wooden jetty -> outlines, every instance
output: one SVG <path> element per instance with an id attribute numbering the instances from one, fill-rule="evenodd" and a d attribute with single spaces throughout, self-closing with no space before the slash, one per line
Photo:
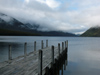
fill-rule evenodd
<path id="1" fill-rule="evenodd" d="M 67 59 L 68 43 L 68 41 L 62 42 L 62 48 L 59 42 L 58 45 L 58 47 L 53 47 L 55 46 L 48 47 L 48 40 L 46 40 L 46 46 L 44 49 L 44 45 L 42 40 L 41 43 L 41 48 L 40 50 L 36 50 L 36 40 L 34 43 L 34 51 L 29 53 L 28 55 L 27 52 L 27 43 L 24 44 L 24 55 L 13 59 L 12 58 L 11 46 L 9 46 L 9 48 L 8 53 L 9 51 L 8 61 L 2 62 L 0 64 L 0 75 L 59 75 L 59 70 L 63 70 L 63 65 L 64 63 L 65 65 L 64 69 L 65 67 L 66 69 Z M 63 71 L 62 74 L 63 75 Z"/>

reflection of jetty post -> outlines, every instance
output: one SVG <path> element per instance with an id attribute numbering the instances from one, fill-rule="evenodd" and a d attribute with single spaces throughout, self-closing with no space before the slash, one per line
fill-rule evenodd
<path id="1" fill-rule="evenodd" d="M 58 47 L 53 46 L 49 47 L 48 46 L 48 40 L 45 46 L 47 47 L 45 49 L 43 46 L 43 39 L 41 42 L 41 48 L 40 50 L 36 50 L 36 42 L 34 42 L 34 51 L 33 51 L 29 53 L 27 53 L 27 43 L 24 44 L 24 55 L 22 56 L 20 56 L 14 59 L 12 59 L 11 46 L 10 44 L 9 49 L 9 57 L 8 57 L 10 61 L 7 61 L 10 63 L 3 63 L 3 64 L 2 66 L 0 62 L 0 75 L 12 75 L 10 74 L 22 75 L 26 74 L 27 75 L 59 75 L 59 70 L 61 70 L 61 75 L 63 75 L 63 66 L 64 64 L 64 69 L 66 69 L 67 61 L 68 44 L 68 41 L 60 43 L 62 44 L 62 45 L 59 44 L 58 42 Z M 62 46 L 62 48 L 61 47 L 59 46 Z"/>

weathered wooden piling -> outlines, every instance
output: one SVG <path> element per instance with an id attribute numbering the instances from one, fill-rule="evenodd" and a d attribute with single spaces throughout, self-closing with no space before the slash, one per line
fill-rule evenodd
<path id="1" fill-rule="evenodd" d="M 36 40 L 34 43 L 34 51 L 36 51 Z"/>
<path id="2" fill-rule="evenodd" d="M 38 74 L 41 75 L 42 75 L 42 59 L 43 55 L 42 50 L 39 50 L 38 63 L 39 67 L 38 70 Z"/>
<path id="3" fill-rule="evenodd" d="M 67 44 L 65 40 L 65 49 L 67 46 Z"/>
<path id="4" fill-rule="evenodd" d="M 8 56 L 9 63 L 12 59 L 12 54 L 11 45 L 9 45 Z"/>
<path id="5" fill-rule="evenodd" d="M 62 42 L 62 52 L 64 49 L 64 42 Z"/>
<path id="6" fill-rule="evenodd" d="M 52 63 L 54 63 L 54 46 L 52 46 L 51 51 Z"/>
<path id="7" fill-rule="evenodd" d="M 46 40 L 46 47 L 48 47 L 48 40 Z"/>
<path id="8" fill-rule="evenodd" d="M 24 56 L 26 59 L 27 53 L 27 43 L 25 41 L 24 48 Z"/>
<path id="9" fill-rule="evenodd" d="M 41 42 L 41 49 L 43 49 L 43 39 Z"/>
<path id="10" fill-rule="evenodd" d="M 60 43 L 58 43 L 58 53 L 60 56 Z"/>
<path id="11" fill-rule="evenodd" d="M 68 39 L 67 41 L 67 49 L 68 47 Z"/>

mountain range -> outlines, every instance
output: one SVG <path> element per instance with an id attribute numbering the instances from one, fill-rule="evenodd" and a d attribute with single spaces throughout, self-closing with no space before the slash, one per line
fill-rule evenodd
<path id="1" fill-rule="evenodd" d="M 30 35 L 34 35 L 49 36 L 76 36 L 76 35 L 71 33 L 59 31 L 39 31 L 38 29 L 40 26 L 39 25 L 34 23 L 34 24 L 27 23 L 23 23 L 16 19 L 5 14 L 1 13 L 0 14 L 0 35 L 27 35 L 25 34 Z"/>
<path id="2" fill-rule="evenodd" d="M 89 28 L 86 32 L 85 32 L 80 36 L 87 37 L 100 37 L 100 26 L 97 26 Z"/>

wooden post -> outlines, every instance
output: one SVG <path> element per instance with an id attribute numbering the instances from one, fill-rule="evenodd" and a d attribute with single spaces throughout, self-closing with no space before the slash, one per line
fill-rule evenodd
<path id="1" fill-rule="evenodd" d="M 34 43 L 34 51 L 36 51 L 36 40 Z"/>
<path id="2" fill-rule="evenodd" d="M 67 46 L 66 44 L 66 40 L 65 42 L 65 50 Z"/>
<path id="3" fill-rule="evenodd" d="M 44 42 L 43 44 L 43 49 L 44 47 Z"/>
<path id="4" fill-rule="evenodd" d="M 60 43 L 58 43 L 58 53 L 60 57 Z"/>
<path id="5" fill-rule="evenodd" d="M 12 60 L 12 56 L 11 45 L 9 45 L 8 55 L 8 59 L 9 61 Z"/>
<path id="6" fill-rule="evenodd" d="M 68 39 L 67 41 L 67 49 L 68 47 Z"/>
<path id="7" fill-rule="evenodd" d="M 65 44 L 64 46 L 65 43 L 63 41 L 63 50 L 65 50 Z"/>
<path id="8" fill-rule="evenodd" d="M 46 47 L 48 47 L 48 40 L 46 40 Z"/>
<path id="9" fill-rule="evenodd" d="M 43 58 L 42 54 L 43 56 L 42 50 L 39 50 L 39 51 L 38 64 L 39 68 L 38 69 L 38 74 L 41 75 L 42 75 L 42 56 Z"/>
<path id="10" fill-rule="evenodd" d="M 64 42 L 62 42 L 62 52 L 64 49 Z"/>
<path id="11" fill-rule="evenodd" d="M 52 46 L 51 53 L 52 59 L 52 63 L 54 63 L 54 46 Z"/>
<path id="12" fill-rule="evenodd" d="M 43 39 L 41 42 L 41 49 L 43 49 Z"/>
<path id="13" fill-rule="evenodd" d="M 24 48 L 24 56 L 26 59 L 27 53 L 27 43 L 25 41 Z"/>

